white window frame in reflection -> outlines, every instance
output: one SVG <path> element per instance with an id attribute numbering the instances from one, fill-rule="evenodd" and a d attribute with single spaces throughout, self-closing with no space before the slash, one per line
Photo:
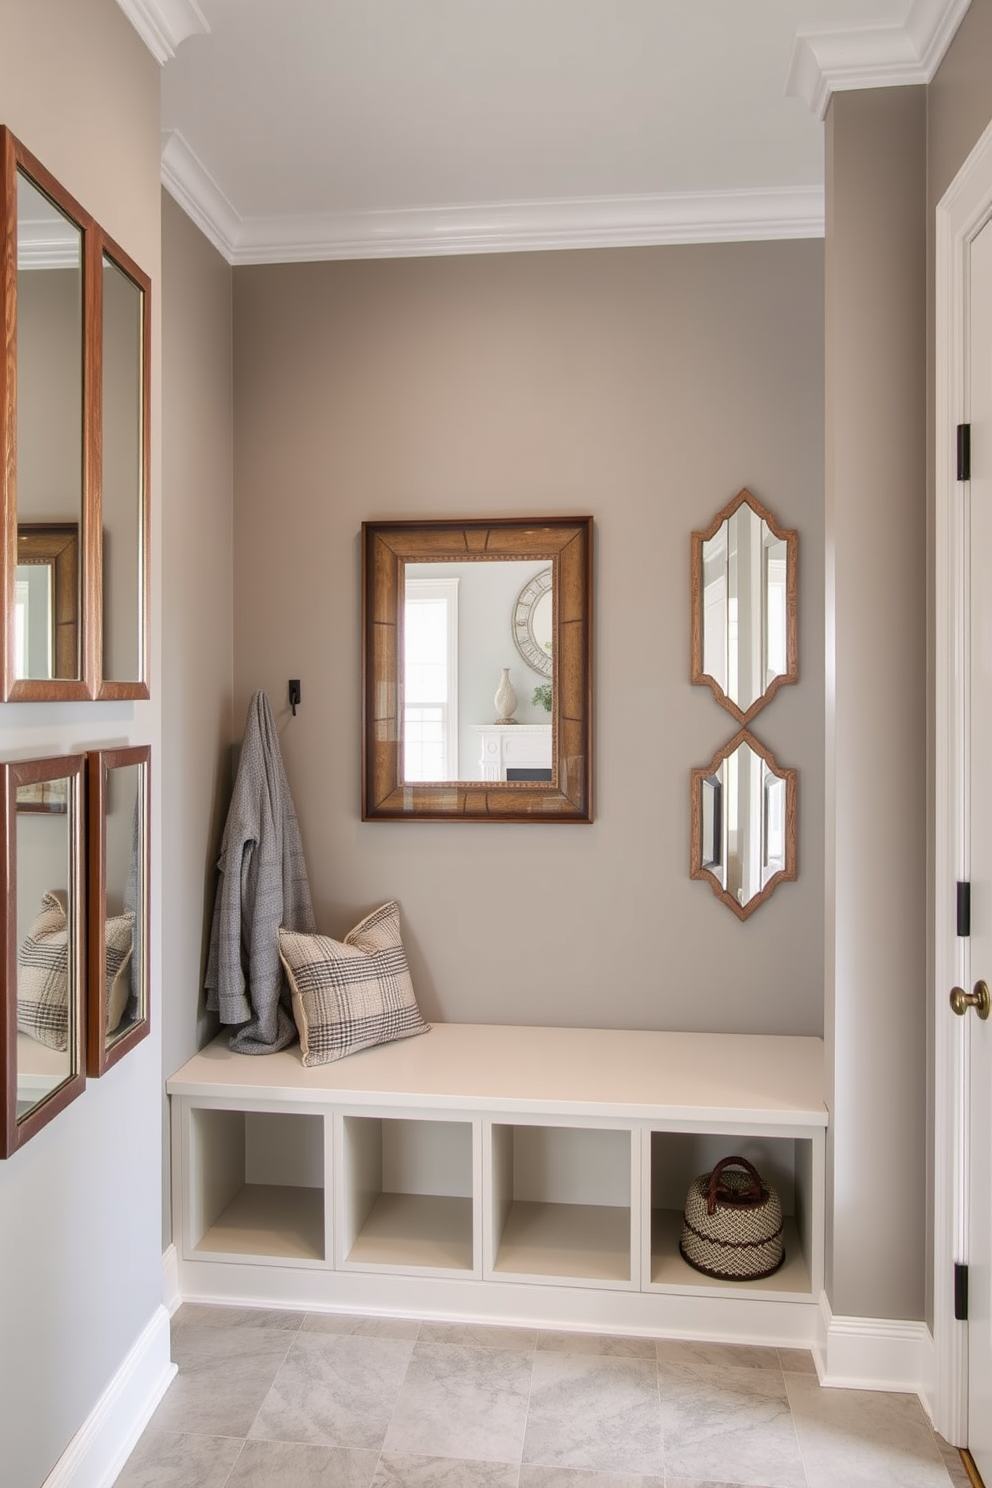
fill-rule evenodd
<path id="1" fill-rule="evenodd" d="M 403 676 L 404 682 L 403 753 L 403 778 L 407 783 L 458 780 L 458 578 L 404 578 Z M 432 677 L 434 685 L 426 685 L 426 677 L 416 678 L 418 666 Z M 424 624 L 430 613 L 436 618 L 433 628 Z"/>

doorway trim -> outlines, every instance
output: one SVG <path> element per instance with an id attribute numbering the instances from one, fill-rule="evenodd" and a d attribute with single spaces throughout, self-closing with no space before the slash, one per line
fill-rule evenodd
<path id="1" fill-rule="evenodd" d="M 970 1023 L 950 1015 L 946 1000 L 951 985 L 970 985 L 970 941 L 957 935 L 955 884 L 970 879 L 967 788 L 969 707 L 968 670 L 968 483 L 956 480 L 956 425 L 969 422 L 969 259 L 971 243 L 992 216 L 992 124 L 986 130 L 935 209 L 935 342 L 934 697 L 933 768 L 934 791 L 933 1080 L 934 1174 L 933 1293 L 934 1379 L 930 1407 L 936 1429 L 949 1441 L 963 1447 L 968 1439 L 967 1327 L 954 1319 L 953 1290 L 954 1264 L 968 1260 L 968 1058 Z"/>

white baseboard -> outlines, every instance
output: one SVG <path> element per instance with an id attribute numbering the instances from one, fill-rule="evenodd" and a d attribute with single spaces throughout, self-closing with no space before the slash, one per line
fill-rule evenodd
<path id="1" fill-rule="evenodd" d="M 182 1301 L 179 1283 L 178 1253 L 174 1244 L 170 1244 L 163 1253 L 162 1258 L 163 1288 L 163 1303 L 170 1317 L 174 1315 Z"/>
<path id="2" fill-rule="evenodd" d="M 43 1488 L 110 1488 L 175 1374 L 176 1366 L 171 1362 L 169 1316 L 165 1306 L 160 1306 L 129 1352 L 96 1405 L 44 1483 Z"/>
<path id="3" fill-rule="evenodd" d="M 875 1390 L 918 1394 L 928 1410 L 934 1371 L 934 1348 L 932 1335 L 925 1323 L 834 1315 L 825 1293 L 821 1295 L 819 1332 L 814 1347 L 814 1355 L 821 1384 L 828 1387 Z"/>

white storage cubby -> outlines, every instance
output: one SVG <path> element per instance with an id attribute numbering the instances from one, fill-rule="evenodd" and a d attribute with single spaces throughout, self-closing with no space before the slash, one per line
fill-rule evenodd
<path id="1" fill-rule="evenodd" d="M 404 1270 L 425 1268 L 440 1273 L 477 1273 L 475 1211 L 474 1132 L 472 1123 L 345 1114 L 340 1120 L 338 1209 L 340 1265 Z"/>
<path id="2" fill-rule="evenodd" d="M 819 1163 L 811 1136 L 651 1131 L 648 1151 L 650 1170 L 646 1186 L 651 1195 L 649 1251 L 650 1265 L 644 1284 L 667 1288 L 719 1288 L 728 1285 L 697 1271 L 682 1258 L 679 1249 L 683 1209 L 689 1185 L 725 1158 L 738 1155 L 748 1160 L 777 1192 L 783 1210 L 785 1259 L 779 1271 L 764 1280 L 732 1283 L 734 1290 L 760 1291 L 776 1296 L 809 1297 L 822 1288 L 822 1215 L 816 1198 Z"/>
<path id="3" fill-rule="evenodd" d="M 808 1344 L 817 1328 L 823 1275 L 825 1110 L 820 1039 L 438 1024 L 427 1034 L 365 1051 L 329 1065 L 304 1069 L 297 1048 L 262 1057 L 238 1056 L 219 1038 L 172 1076 L 174 1198 L 180 1293 L 184 1298 L 606 1329 Z M 731 1153 L 748 1157 L 778 1190 L 786 1215 L 786 1264 L 762 1282 L 722 1283 L 694 1271 L 678 1255 L 681 1214 L 689 1182 Z"/>
<path id="4" fill-rule="evenodd" d="M 636 1262 L 631 1206 L 635 1183 L 633 1169 L 636 1132 L 628 1128 L 499 1123 L 488 1126 L 490 1146 L 490 1191 L 487 1275 L 539 1278 L 543 1280 L 611 1286 L 636 1284 Z"/>
<path id="5" fill-rule="evenodd" d="M 280 1110 L 242 1110 L 203 1105 L 188 1110 L 189 1200 L 186 1210 L 188 1248 L 194 1253 L 322 1262 L 326 1259 L 324 1144 L 324 1116 Z"/>

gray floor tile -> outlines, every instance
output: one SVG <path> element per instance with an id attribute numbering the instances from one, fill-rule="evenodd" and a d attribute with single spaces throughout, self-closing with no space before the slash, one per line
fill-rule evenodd
<path id="1" fill-rule="evenodd" d="M 294 1334 L 280 1329 L 205 1326 L 179 1328 L 173 1340 L 173 1357 L 180 1369 L 150 1421 L 153 1429 L 190 1432 L 205 1435 L 245 1437 L 293 1342 Z"/>
<path id="2" fill-rule="evenodd" d="M 660 1339 L 655 1342 L 656 1355 L 660 1365 L 701 1364 L 705 1365 L 768 1369 L 781 1373 L 781 1365 L 778 1350 L 772 1347 L 667 1339 Z"/>
<path id="3" fill-rule="evenodd" d="M 664 1472 L 656 1366 L 645 1360 L 587 1355 L 537 1352 L 523 1455 L 525 1463 L 552 1467 L 660 1475 Z"/>
<path id="4" fill-rule="evenodd" d="M 294 1340 L 287 1357 L 272 1382 L 248 1434 L 254 1438 L 374 1450 L 380 1450 L 414 1346 L 410 1340 L 301 1332 Z"/>
<path id="5" fill-rule="evenodd" d="M 118 1479 L 117 1488 L 744 1488 L 968 1488 L 958 1452 L 933 1433 L 916 1397 L 820 1388 L 809 1351 L 417 1320 L 186 1304 L 173 1319 L 173 1354 L 180 1370 Z"/>
<path id="6" fill-rule="evenodd" d="M 515 1464 L 383 1453 L 371 1488 L 518 1488 L 518 1469 Z"/>
<path id="7" fill-rule="evenodd" d="M 384 1451 L 390 1453 L 519 1464 L 526 1419 L 534 1355 L 529 1352 L 465 1345 L 417 1342 L 385 1440 Z"/>
<path id="8" fill-rule="evenodd" d="M 786 1379 L 791 1408 L 802 1451 L 809 1488 L 834 1488 L 841 1482 L 845 1488 L 877 1488 L 878 1483 L 890 1488 L 948 1488 L 949 1476 L 920 1403 L 915 1396 L 820 1388 L 815 1379 L 790 1374 Z"/>
<path id="9" fill-rule="evenodd" d="M 764 1488 L 807 1488 L 799 1444 L 791 1417 L 784 1376 L 779 1369 L 669 1363 L 659 1364 L 662 1426 L 667 1471 L 670 1477 L 734 1484 L 760 1485 Z M 839 1479 L 830 1488 L 839 1488 Z"/>
<path id="10" fill-rule="evenodd" d="M 600 1472 L 577 1469 L 524 1465 L 521 1469 L 518 1488 L 666 1488 L 666 1481 L 663 1477 L 624 1473 Z"/>
<path id="11" fill-rule="evenodd" d="M 955 1488 L 971 1488 L 971 1481 L 965 1468 L 959 1450 L 944 1440 L 939 1434 L 935 1432 L 934 1438 L 942 1459 L 951 1481 Z"/>
<path id="12" fill-rule="evenodd" d="M 539 1350 L 558 1353 L 595 1354 L 603 1356 L 631 1357 L 651 1360 L 655 1360 L 656 1342 L 653 1338 L 563 1331 L 541 1331 L 538 1336 L 537 1346 Z"/>
<path id="13" fill-rule="evenodd" d="M 378 1457 L 378 1452 L 341 1449 L 308 1444 L 250 1440 L 245 1442 L 225 1488 L 370 1488 Z"/>
<path id="14" fill-rule="evenodd" d="M 423 1322 L 420 1327 L 418 1341 L 423 1343 L 456 1344 L 511 1350 L 522 1352 L 533 1349 L 537 1346 L 538 1332 L 534 1329 L 454 1322 Z"/>
<path id="15" fill-rule="evenodd" d="M 421 1328 L 420 1321 L 413 1319 L 326 1313 L 307 1313 L 301 1329 L 305 1332 L 416 1340 Z"/>
<path id="16" fill-rule="evenodd" d="M 115 1488 L 225 1488 L 231 1468 L 242 1447 L 241 1438 L 203 1436 L 147 1429 L 142 1436 L 116 1481 Z"/>
<path id="17" fill-rule="evenodd" d="M 185 1303 L 174 1314 L 171 1321 L 173 1331 L 189 1327 L 212 1327 L 271 1328 L 293 1332 L 300 1329 L 306 1314 L 298 1311 Z"/>
<path id="18" fill-rule="evenodd" d="M 790 1349 L 780 1348 L 776 1350 L 781 1368 L 784 1372 L 797 1373 L 816 1376 L 816 1368 L 811 1351 L 804 1349 Z"/>
<path id="19" fill-rule="evenodd" d="M 665 1483 L 665 1488 L 740 1488 L 740 1484 L 729 1484 L 725 1482 L 717 1482 L 710 1479 L 685 1478 L 668 1476 Z M 764 1483 L 749 1483 L 746 1488 L 770 1488 L 770 1486 Z M 843 1488 L 839 1483 L 836 1488 Z"/>

